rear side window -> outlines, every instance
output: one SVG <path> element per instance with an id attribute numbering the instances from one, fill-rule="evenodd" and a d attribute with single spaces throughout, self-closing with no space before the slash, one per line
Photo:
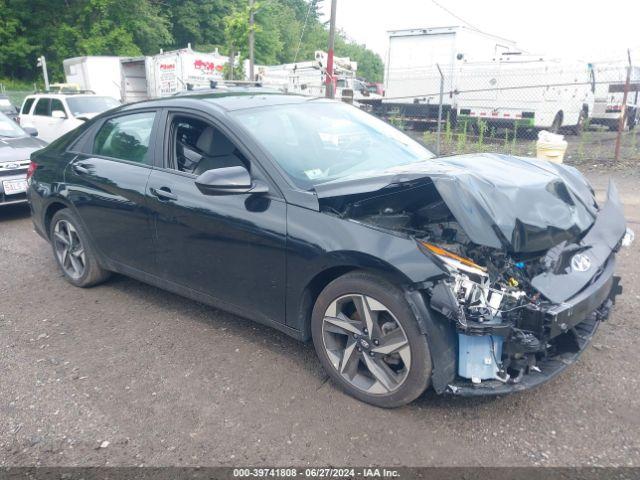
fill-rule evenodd
<path id="1" fill-rule="evenodd" d="M 145 164 L 149 164 L 148 151 L 155 114 L 154 112 L 146 112 L 120 116 L 109 120 L 104 123 L 96 135 L 93 147 L 93 154 Z"/>
<path id="2" fill-rule="evenodd" d="M 52 99 L 51 102 L 51 112 L 58 110 L 61 111 L 66 114 L 66 112 L 63 103 L 58 99 Z"/>
<path id="3" fill-rule="evenodd" d="M 50 116 L 50 104 L 51 100 L 48 98 L 40 98 L 36 104 L 34 112 L 34 115 L 45 116 Z"/>
<path id="4" fill-rule="evenodd" d="M 33 98 L 29 98 L 27 99 L 26 99 L 22 107 L 21 114 L 25 115 L 29 114 L 30 111 L 35 99 Z"/>

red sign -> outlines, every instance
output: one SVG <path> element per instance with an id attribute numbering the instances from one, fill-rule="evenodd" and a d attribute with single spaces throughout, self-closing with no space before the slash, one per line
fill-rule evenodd
<path id="1" fill-rule="evenodd" d="M 216 67 L 213 62 L 204 61 L 200 59 L 196 59 L 194 62 L 194 68 L 201 70 L 208 71 L 210 72 L 217 68 Z"/>

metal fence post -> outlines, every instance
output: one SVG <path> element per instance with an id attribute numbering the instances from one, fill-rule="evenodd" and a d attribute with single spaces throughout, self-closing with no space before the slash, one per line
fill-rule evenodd
<path id="1" fill-rule="evenodd" d="M 621 138 L 624 127 L 624 125 L 627 115 L 627 102 L 630 85 L 632 66 L 630 51 L 628 49 L 628 57 L 629 65 L 627 68 L 626 82 L 625 82 L 623 94 L 622 107 L 618 126 L 618 130 L 616 138 L 614 160 L 616 163 L 619 161 L 621 142 Z"/>
<path id="2" fill-rule="evenodd" d="M 440 88 L 439 97 L 438 118 L 437 131 L 436 154 L 439 156 L 441 153 L 441 141 L 442 119 L 443 100 L 444 88 L 444 76 L 440 67 L 439 64 L 436 64 L 440 75 Z"/>

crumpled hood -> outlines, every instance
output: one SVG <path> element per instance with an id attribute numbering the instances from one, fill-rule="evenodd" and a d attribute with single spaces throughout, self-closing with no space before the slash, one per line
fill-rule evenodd
<path id="1" fill-rule="evenodd" d="M 40 139 L 28 136 L 23 137 L 13 138 L 0 137 L 0 162 L 16 161 L 29 159 L 31 154 L 47 145 L 47 143 Z"/>
<path id="2" fill-rule="evenodd" d="M 447 206 L 465 232 L 474 243 L 495 248 L 505 248 L 512 252 L 532 252 L 546 250 L 563 241 L 572 239 L 584 232 L 592 225 L 597 213 L 597 206 L 591 189 L 584 177 L 573 167 L 527 158 L 495 154 L 474 154 L 433 159 L 388 170 L 364 177 L 344 179 L 316 186 L 317 198 L 322 198 L 376 191 L 386 187 L 425 178 L 430 178 Z"/>

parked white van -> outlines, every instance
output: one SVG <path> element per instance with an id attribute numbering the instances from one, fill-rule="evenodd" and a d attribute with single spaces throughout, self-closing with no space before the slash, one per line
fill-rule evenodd
<path id="1" fill-rule="evenodd" d="M 51 142 L 66 133 L 74 129 L 87 120 L 105 111 L 120 105 L 119 101 L 111 97 L 85 94 L 58 94 L 42 93 L 27 96 L 23 102 L 19 116 L 19 122 L 22 127 L 31 127 L 37 129 L 39 138 Z"/>

